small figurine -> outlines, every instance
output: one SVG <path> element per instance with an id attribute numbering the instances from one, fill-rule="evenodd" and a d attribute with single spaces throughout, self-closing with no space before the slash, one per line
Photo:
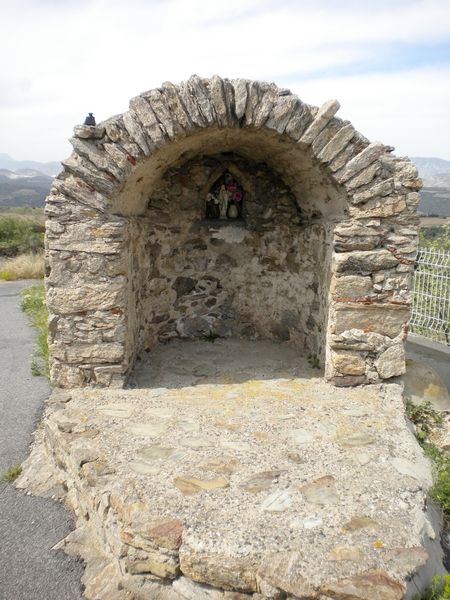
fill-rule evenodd
<path id="1" fill-rule="evenodd" d="M 211 193 L 208 193 L 207 195 L 205 213 L 205 217 L 208 218 L 216 219 L 220 217 L 220 211 L 219 202 L 218 198 Z"/>
<path id="2" fill-rule="evenodd" d="M 232 200 L 230 203 L 227 214 L 228 218 L 233 219 L 237 218 L 239 215 L 238 209 L 234 201 Z"/>
<path id="3" fill-rule="evenodd" d="M 205 210 L 205 218 L 210 219 L 219 219 L 223 220 L 230 219 L 236 219 L 242 216 L 243 190 L 238 181 L 234 179 L 230 172 L 226 171 L 215 183 L 206 197 Z"/>
<path id="4" fill-rule="evenodd" d="M 229 200 L 229 193 L 226 189 L 224 184 L 222 184 L 220 188 L 219 196 L 220 216 L 221 219 L 226 219 L 227 217 L 228 206 Z"/>

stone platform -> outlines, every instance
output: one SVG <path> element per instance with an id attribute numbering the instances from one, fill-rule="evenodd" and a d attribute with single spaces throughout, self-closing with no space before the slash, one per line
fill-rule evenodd
<path id="1" fill-rule="evenodd" d="M 290 347 L 271 342 L 215 341 L 168 343 L 149 354 L 136 371 L 131 390 L 55 390 L 49 401 L 44 419 L 18 485 L 35 493 L 63 497 L 77 517 L 77 529 L 59 545 L 68 552 L 82 555 L 86 563 L 86 598 L 112 600 L 124 599 L 197 600 L 269 598 L 392 600 L 411 598 L 442 568 L 439 535 L 426 510 L 426 491 L 432 482 L 429 466 L 405 420 L 401 385 L 396 383 L 344 389 L 331 386 Z"/>

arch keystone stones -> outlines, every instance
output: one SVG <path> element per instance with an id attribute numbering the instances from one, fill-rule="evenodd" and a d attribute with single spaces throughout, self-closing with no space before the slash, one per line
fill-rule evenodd
<path id="1" fill-rule="evenodd" d="M 170 281 L 173 274 L 160 272 L 162 251 L 158 232 L 164 230 L 174 249 L 191 243 L 199 266 L 232 264 L 237 276 L 256 283 L 249 295 L 259 297 L 259 322 L 249 322 L 247 329 L 288 340 L 321 359 L 328 379 L 341 385 L 375 382 L 404 371 L 403 342 L 409 317 L 413 262 L 417 246 L 417 191 L 422 187 L 415 168 L 407 158 L 395 158 L 389 145 L 368 141 L 351 124 L 336 117 L 339 101 L 330 99 L 319 108 L 308 105 L 291 92 L 266 82 L 193 76 L 179 85 L 167 82 L 130 100 L 129 110 L 95 126 L 77 125 L 71 140 L 73 148 L 47 199 L 46 280 L 51 326 L 49 335 L 52 381 L 63 388 L 78 385 L 122 385 L 149 338 L 170 339 L 184 330 L 170 283 L 163 287 L 164 276 Z M 193 217 L 205 200 L 194 196 L 194 184 L 224 164 L 249 173 L 247 179 L 277 191 L 271 199 L 250 183 L 242 234 L 232 236 L 233 229 L 213 234 Z M 253 311 L 244 311 L 245 299 L 236 287 L 223 300 L 229 315 L 220 325 L 220 331 L 242 332 Z M 267 231 L 282 250 L 282 260 L 272 248 L 267 256 L 255 255 L 256 272 L 244 277 L 243 264 L 233 254 L 232 242 L 254 252 L 268 242 Z M 258 276 L 268 289 L 287 281 L 290 306 L 258 289 Z M 180 221 L 182 203 L 189 207 L 191 237 L 179 238 L 186 223 Z M 217 307 L 199 315 L 210 326 L 221 319 Z M 196 285 L 205 272 L 194 272 L 190 262 L 187 274 Z M 382 358 L 394 354 L 396 367 L 387 369 Z M 158 314 L 151 312 L 157 298 L 167 304 Z M 144 261 L 143 247 L 151 253 L 152 269 Z M 225 244 L 229 252 L 217 257 L 218 245 Z M 221 277 L 213 269 L 212 281 Z M 263 328 L 270 315 L 270 329 Z"/>

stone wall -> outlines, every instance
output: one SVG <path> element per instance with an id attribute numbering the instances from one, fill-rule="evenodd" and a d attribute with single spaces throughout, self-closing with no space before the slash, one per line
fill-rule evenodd
<path id="1" fill-rule="evenodd" d="M 410 282 L 417 245 L 417 208 L 421 183 L 409 159 L 393 157 L 391 147 L 368 141 L 347 122 L 335 117 L 339 102 L 330 100 L 319 109 L 307 105 L 289 91 L 270 84 L 243 80 L 201 79 L 195 75 L 177 87 L 170 83 L 130 100 L 130 110 L 95 127 L 77 126 L 72 141 L 74 152 L 55 181 L 47 202 L 47 278 L 52 382 L 64 388 L 87 384 L 122 385 L 140 349 L 175 335 L 191 335 L 192 330 L 268 336 L 291 340 L 304 350 L 325 357 L 326 377 L 338 384 L 349 385 L 385 379 L 404 372 L 403 342 L 410 313 Z M 208 162 L 231 155 L 251 199 L 242 226 L 213 227 L 202 225 L 199 213 L 204 198 L 203 177 L 208 177 Z M 249 265 L 242 261 L 242 255 L 253 257 Z M 262 178 L 255 172 L 265 164 Z"/>

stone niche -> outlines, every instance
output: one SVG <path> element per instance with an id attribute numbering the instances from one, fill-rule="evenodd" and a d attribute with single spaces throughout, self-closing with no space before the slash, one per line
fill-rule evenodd
<path id="1" fill-rule="evenodd" d="M 336 117 L 338 101 L 329 101 L 319 109 L 306 104 L 288 90 L 261 82 L 193 77 L 178 86 L 170 83 L 132 99 L 129 111 L 95 126 L 77 126 L 71 140 L 74 150 L 54 184 L 46 203 L 47 299 L 50 313 L 49 332 L 52 382 L 62 388 L 89 385 L 124 385 L 138 355 L 175 338 L 197 339 L 233 336 L 255 339 L 268 338 L 291 344 L 326 368 L 325 377 L 340 386 L 374 382 L 401 374 L 404 369 L 404 341 L 411 303 L 410 283 L 417 247 L 417 208 L 421 183 L 410 160 L 393 156 L 391 147 L 365 139 L 351 124 Z"/>

